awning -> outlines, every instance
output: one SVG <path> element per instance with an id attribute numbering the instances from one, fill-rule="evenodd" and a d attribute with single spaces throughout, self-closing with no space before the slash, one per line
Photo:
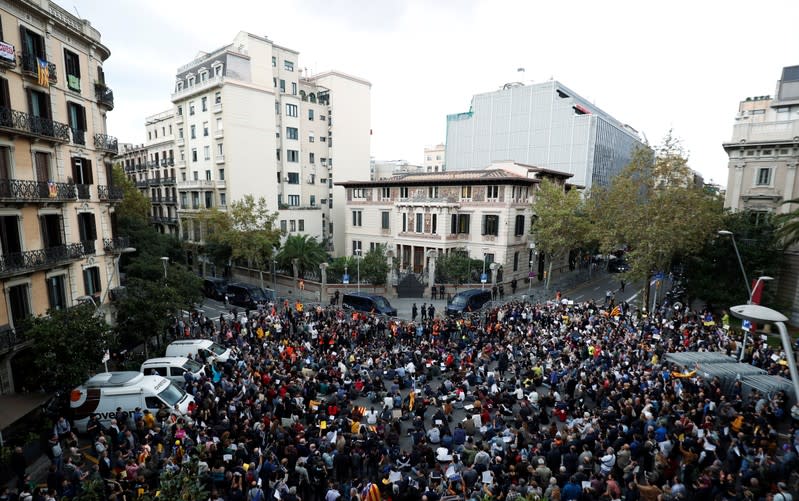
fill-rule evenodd
<path id="1" fill-rule="evenodd" d="M 0 395 L 0 431 L 4 430 L 17 421 L 46 402 L 53 395 L 48 393 L 33 393 L 25 394 Z"/>

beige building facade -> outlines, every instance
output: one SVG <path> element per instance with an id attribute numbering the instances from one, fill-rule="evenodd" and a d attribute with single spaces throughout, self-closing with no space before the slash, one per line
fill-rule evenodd
<path id="1" fill-rule="evenodd" d="M 111 157 L 118 151 L 117 139 L 107 134 L 106 115 L 114 106 L 113 93 L 107 85 L 102 67 L 111 52 L 102 44 L 100 34 L 88 21 L 79 19 L 49 0 L 19 0 L 0 4 L 1 41 L 0 46 L 0 236 L 0 281 L 2 285 L 0 305 L 0 393 L 14 393 L 24 385 L 24 367 L 15 367 L 15 357 L 26 347 L 21 333 L 28 317 L 48 314 L 49 310 L 67 308 L 89 298 L 97 304 L 108 302 L 109 290 L 119 284 L 115 271 L 116 258 L 127 244 L 115 234 L 114 203 L 122 198 L 121 190 L 113 186 Z"/>
<path id="2" fill-rule="evenodd" d="M 442 172 L 446 170 L 446 147 L 443 143 L 433 146 L 426 146 L 424 149 L 424 160 L 423 165 L 426 172 Z"/>
<path id="3" fill-rule="evenodd" d="M 516 280 L 519 284 L 533 272 L 538 274 L 543 264 L 531 243 L 532 205 L 538 185 L 543 177 L 550 177 L 565 183 L 572 175 L 512 162 L 497 162 L 484 169 L 401 174 L 388 179 L 367 182 L 349 181 L 340 183 L 346 190 L 347 217 L 346 234 L 348 255 L 364 254 L 379 244 L 385 245 L 400 272 L 426 273 L 431 259 L 455 251 L 466 251 L 471 258 L 485 261 L 488 265 L 496 263 L 493 279 L 501 284 Z"/>

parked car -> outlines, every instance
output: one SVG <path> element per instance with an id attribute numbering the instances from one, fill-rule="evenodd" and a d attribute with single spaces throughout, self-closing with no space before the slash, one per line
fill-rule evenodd
<path id="1" fill-rule="evenodd" d="M 251 309 L 256 309 L 259 303 L 264 304 L 275 301 L 275 296 L 274 291 L 249 284 L 243 283 L 234 283 L 227 286 L 226 290 L 228 297 L 229 303 L 233 305 Z"/>
<path id="2" fill-rule="evenodd" d="M 359 311 L 375 313 L 393 316 L 397 316 L 397 309 L 391 306 L 388 300 L 383 296 L 361 292 L 344 293 L 342 304 L 345 309 L 350 309 Z"/>
<path id="3" fill-rule="evenodd" d="M 202 291 L 204 296 L 215 300 L 224 301 L 227 288 L 227 282 L 224 278 L 211 277 L 207 277 L 203 279 Z"/>
<path id="4" fill-rule="evenodd" d="M 446 315 L 455 315 L 479 310 L 492 299 L 491 289 L 470 289 L 457 293 L 447 305 L 446 310 Z"/>

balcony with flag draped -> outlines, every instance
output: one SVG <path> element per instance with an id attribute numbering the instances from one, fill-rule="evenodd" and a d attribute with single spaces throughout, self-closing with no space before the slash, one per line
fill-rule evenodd
<path id="1" fill-rule="evenodd" d="M 47 87 L 52 84 L 58 84 L 57 69 L 55 64 L 43 58 L 29 52 L 23 52 L 21 56 L 22 63 L 21 66 L 23 72 L 29 76 L 36 78 L 38 84 Z"/>

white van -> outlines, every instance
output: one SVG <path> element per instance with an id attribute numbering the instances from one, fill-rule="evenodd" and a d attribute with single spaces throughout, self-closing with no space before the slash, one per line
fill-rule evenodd
<path id="1" fill-rule="evenodd" d="M 168 357 L 189 357 L 189 355 L 196 359 L 197 355 L 209 362 L 215 359 L 220 362 L 225 363 L 231 358 L 231 350 L 222 346 L 207 339 L 186 339 L 184 340 L 178 340 L 174 341 L 167 346 L 165 356 Z"/>
<path id="2" fill-rule="evenodd" d="M 198 379 L 205 374 L 205 365 L 185 357 L 159 357 L 146 360 L 142 365 L 140 371 L 146 375 L 158 375 L 169 379 L 177 384 L 182 386 L 185 382 L 185 378 L 184 373 L 190 372 L 194 379 Z"/>
<path id="3" fill-rule="evenodd" d="M 155 414 L 163 406 L 171 410 L 185 414 L 194 398 L 169 380 L 160 376 L 145 375 L 139 372 L 109 372 L 97 374 L 82 385 L 72 390 L 70 397 L 70 407 L 75 425 L 78 431 L 85 432 L 89 418 L 93 415 L 99 416 L 102 426 L 108 426 L 119 408 L 126 414 L 129 426 L 133 426 L 132 418 L 135 408 L 148 409 Z"/>

